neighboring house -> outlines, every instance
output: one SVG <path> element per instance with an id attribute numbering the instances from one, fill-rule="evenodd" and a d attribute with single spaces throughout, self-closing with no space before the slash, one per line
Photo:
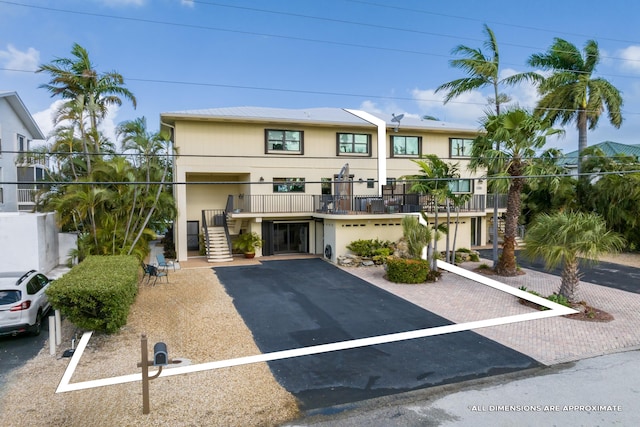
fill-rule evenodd
<path id="1" fill-rule="evenodd" d="M 0 212 L 32 211 L 35 205 L 34 190 L 38 187 L 33 184 L 20 184 L 20 182 L 33 182 L 44 178 L 46 169 L 46 158 L 42 155 L 28 154 L 32 140 L 45 138 L 33 118 L 16 92 L 0 92 Z"/>
<path id="2" fill-rule="evenodd" d="M 610 141 L 605 141 L 588 147 L 601 149 L 605 156 L 610 157 L 614 157 L 619 155 L 632 156 L 640 161 L 640 144 L 629 145 Z M 578 156 L 578 150 L 576 150 L 565 154 L 563 159 L 559 160 L 559 164 L 564 165 L 571 174 L 577 174 Z"/>
<path id="3" fill-rule="evenodd" d="M 420 168 L 412 161 L 426 154 L 434 154 L 449 163 L 458 164 L 462 178 L 453 184 L 455 192 L 470 193 L 470 199 L 461 209 L 457 242 L 457 248 L 487 244 L 487 220 L 493 213 L 487 202 L 485 181 L 467 170 L 471 145 L 478 129 L 410 117 L 396 118 L 362 111 L 336 108 L 290 109 L 239 107 L 161 113 L 161 128 L 170 132 L 177 154 L 174 164 L 174 195 L 179 213 L 173 230 L 178 260 L 184 260 L 198 252 L 200 238 L 204 239 L 210 261 L 229 260 L 229 242 L 239 233 L 254 231 L 263 237 L 262 256 L 292 253 L 321 254 L 335 262 L 337 256 L 348 253 L 346 246 L 356 239 L 398 240 L 402 235 L 401 218 L 406 214 L 416 215 L 423 209 L 433 219 L 437 209 L 440 224 L 446 222 L 446 206 L 436 203 L 430 195 L 409 194 L 408 186 L 399 180 L 400 176 L 417 174 Z M 451 208 L 451 226 L 453 231 L 455 214 Z M 444 237 L 439 249 L 445 250 Z"/>

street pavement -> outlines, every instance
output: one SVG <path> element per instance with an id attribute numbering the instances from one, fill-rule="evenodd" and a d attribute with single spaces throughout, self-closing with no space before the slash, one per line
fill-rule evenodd
<path id="1" fill-rule="evenodd" d="M 528 372 L 488 378 L 483 380 L 424 390 L 332 408 L 324 413 L 311 414 L 300 420 L 285 424 L 289 427 L 299 426 L 318 427 L 361 427 L 450 426 L 454 427 L 503 426 L 533 427 L 546 426 L 640 426 L 640 351 L 629 351 L 582 360 L 572 363 L 537 369 Z"/>
<path id="2" fill-rule="evenodd" d="M 640 270 L 639 268 L 601 261 L 596 263 L 590 263 L 581 259 L 580 266 L 581 280 L 585 282 L 640 294 Z M 521 250 L 516 251 L 517 264 L 522 268 L 542 272 L 547 272 L 556 276 L 561 276 L 562 267 L 557 267 L 549 271 L 541 260 L 530 260 L 523 256 Z M 482 249 L 478 251 L 482 258 L 490 259 L 492 256 L 492 249 Z"/>

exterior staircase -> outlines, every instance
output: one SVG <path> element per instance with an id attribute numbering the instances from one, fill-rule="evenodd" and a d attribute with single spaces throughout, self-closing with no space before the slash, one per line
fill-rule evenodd
<path id="1" fill-rule="evenodd" d="M 233 261 L 233 259 L 227 240 L 224 227 L 218 226 L 207 227 L 208 237 L 208 241 L 206 242 L 207 248 L 207 262 L 228 262 Z"/>

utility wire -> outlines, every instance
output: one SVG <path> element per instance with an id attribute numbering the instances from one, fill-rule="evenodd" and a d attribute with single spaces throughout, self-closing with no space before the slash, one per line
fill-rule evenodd
<path id="1" fill-rule="evenodd" d="M 268 185 L 279 184 L 286 184 L 286 182 L 278 181 L 235 181 L 231 182 L 227 181 L 168 181 L 164 182 L 156 181 L 53 181 L 2 181 L 0 184 L 13 185 L 23 184 L 38 185 L 136 185 L 209 185 L 250 184 Z M 395 184 L 403 183 L 432 182 L 444 181 L 449 182 L 463 180 L 502 180 L 525 179 L 564 178 L 591 177 L 599 177 L 609 175 L 617 175 L 621 176 L 640 173 L 640 169 L 636 170 L 595 172 L 592 173 L 584 172 L 577 174 L 543 174 L 511 176 L 485 176 L 469 178 L 430 178 L 403 180 L 397 179 Z M 293 184 L 321 184 L 341 182 L 346 182 L 354 184 L 360 184 L 360 181 L 355 180 L 339 181 L 292 181 Z M 362 184 L 367 183 L 364 180 Z M 374 180 L 374 183 L 379 181 Z"/>
<path id="2" fill-rule="evenodd" d="M 264 37 L 270 37 L 317 43 L 322 43 L 369 49 L 451 58 L 447 55 L 402 49 L 342 42 L 283 35 L 228 29 L 217 27 L 155 20 L 73 10 L 19 3 L 5 0 L 0 0 L 0 3 L 55 12 L 81 15 L 118 20 L 122 20 L 154 24 L 233 33 Z M 331 18 L 254 8 L 210 2 L 198 1 L 192 2 L 212 6 L 230 8 L 302 18 L 352 25 L 403 32 L 415 33 L 425 35 L 456 39 L 465 39 L 478 42 L 484 42 L 483 40 L 455 35 L 422 31 L 399 27 L 395 27 Z M 405 8 L 393 7 L 397 9 L 404 9 L 408 11 L 427 13 L 440 16 L 462 19 L 471 19 L 456 16 Z M 511 46 L 539 51 L 542 49 L 534 46 L 520 45 L 502 41 L 501 45 Z M 602 58 L 631 62 L 640 62 L 640 60 L 607 56 Z M 520 65 L 506 63 L 502 65 Z M 536 29 L 532 27 L 521 27 L 523 28 Z M 370 5 L 383 6 L 374 3 Z M 629 42 L 638 44 L 639 42 Z M 606 39 L 618 41 L 614 39 Z"/>

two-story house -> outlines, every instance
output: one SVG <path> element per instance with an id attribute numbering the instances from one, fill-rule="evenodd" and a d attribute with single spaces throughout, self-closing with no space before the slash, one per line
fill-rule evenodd
<path id="1" fill-rule="evenodd" d="M 486 244 L 487 219 L 491 214 L 487 206 L 486 185 L 481 173 L 472 174 L 467 168 L 471 145 L 479 130 L 437 121 L 409 117 L 389 116 L 357 110 L 334 108 L 288 109 L 248 107 L 236 107 L 161 113 L 161 128 L 170 132 L 176 153 L 173 175 L 178 216 L 173 228 L 178 259 L 185 260 L 199 248 L 199 241 L 204 240 L 210 261 L 228 260 L 230 243 L 237 234 L 255 230 L 264 240 L 262 256 L 291 253 L 323 254 L 334 262 L 339 255 L 348 253 L 346 246 L 356 239 L 398 240 L 402 235 L 401 216 L 425 211 L 432 220 L 438 214 L 440 223 L 446 222 L 448 210 L 453 234 L 456 212 L 450 203 L 438 201 L 428 194 L 412 194 L 399 177 L 419 174 L 418 165 L 412 161 L 426 154 L 434 154 L 446 162 L 457 165 L 461 175 L 459 179 L 449 184 L 455 193 L 469 193 L 469 198 L 459 209 L 457 248 Z"/>
<path id="2" fill-rule="evenodd" d="M 38 187 L 32 183 L 44 178 L 46 170 L 46 159 L 43 155 L 39 156 L 29 153 L 32 140 L 45 138 L 31 115 L 16 92 L 0 92 L 0 212 L 30 211 L 35 207 L 34 190 Z"/>

